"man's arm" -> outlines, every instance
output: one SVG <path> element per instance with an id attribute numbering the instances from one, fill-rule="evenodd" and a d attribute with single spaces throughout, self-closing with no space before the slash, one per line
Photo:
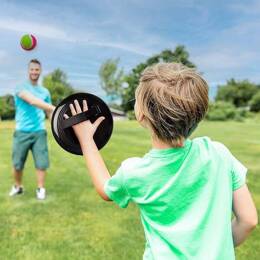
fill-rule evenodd
<path id="1" fill-rule="evenodd" d="M 26 91 L 22 91 L 17 95 L 21 98 L 26 102 L 30 104 L 31 105 L 35 106 L 44 110 L 48 113 L 47 114 L 51 115 L 55 108 L 56 107 L 52 105 L 47 103 L 36 97 L 30 93 Z"/>
<path id="2" fill-rule="evenodd" d="M 245 240 L 252 231 L 256 226 L 258 222 L 257 212 L 253 201 L 249 191 L 246 184 L 240 188 L 234 191 L 233 194 L 233 210 L 235 217 L 232 221 L 232 230 L 234 245 L 235 247 L 238 246 L 245 241 Z"/>

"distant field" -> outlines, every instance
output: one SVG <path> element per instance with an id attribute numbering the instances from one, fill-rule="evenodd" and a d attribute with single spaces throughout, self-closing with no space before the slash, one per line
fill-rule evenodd
<path id="1" fill-rule="evenodd" d="M 144 248 L 144 238 L 143 231 L 140 221 L 137 207 L 131 205 L 126 209 L 122 210 L 112 203 L 108 203 L 101 200 L 94 190 L 89 177 L 86 171 L 83 159 L 65 152 L 57 145 L 52 136 L 48 124 L 51 167 L 48 172 L 47 183 L 48 198 L 42 202 L 35 199 L 35 188 L 36 179 L 31 154 L 27 162 L 24 177 L 24 184 L 26 191 L 25 195 L 12 199 L 7 196 L 12 183 L 11 172 L 11 150 L 14 122 L 9 122 L 0 122 L 0 259 L 14 260 L 18 259 L 47 260 L 78 260 L 83 259 L 130 260 L 141 259 Z M 232 153 L 249 168 L 248 183 L 260 215 L 260 121 L 249 121 L 245 123 L 233 122 L 203 122 L 192 137 L 205 135 L 222 142 L 231 149 Z M 133 121 L 116 122 L 112 138 L 108 145 L 101 151 L 112 174 L 117 169 L 121 161 L 132 156 L 142 156 L 150 147 L 148 133 Z M 260 228 L 258 227 L 247 241 L 236 250 L 237 259 L 249 260 L 260 259 Z"/>

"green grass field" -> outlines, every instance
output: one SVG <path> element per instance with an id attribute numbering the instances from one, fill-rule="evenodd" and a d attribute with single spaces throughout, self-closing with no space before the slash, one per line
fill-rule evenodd
<path id="1" fill-rule="evenodd" d="M 94 190 L 84 164 L 83 158 L 65 152 L 55 143 L 48 126 L 49 136 L 49 147 L 51 159 L 51 167 L 48 172 L 46 185 L 48 194 L 48 198 L 44 201 L 37 201 L 35 197 L 36 179 L 31 154 L 25 167 L 24 182 L 26 192 L 22 197 L 8 198 L 8 193 L 12 184 L 11 167 L 11 150 L 14 122 L 0 122 L 0 260 L 28 259 L 37 260 L 95 259 L 121 259 L 141 259 L 144 248 L 144 237 L 137 207 L 131 205 L 126 209 L 121 209 L 112 203 L 102 201 Z M 248 183 L 260 215 L 260 122 L 248 121 L 247 123 L 231 122 L 203 122 L 192 137 L 205 135 L 222 142 L 231 149 L 232 153 L 249 168 Z M 103 156 L 111 174 L 117 169 L 121 161 L 132 156 L 142 156 L 150 147 L 148 133 L 133 121 L 116 122 L 112 138 L 109 143 L 102 151 Z M 260 259 L 260 228 L 258 227 L 244 244 L 236 250 L 237 259 L 255 260 Z"/>

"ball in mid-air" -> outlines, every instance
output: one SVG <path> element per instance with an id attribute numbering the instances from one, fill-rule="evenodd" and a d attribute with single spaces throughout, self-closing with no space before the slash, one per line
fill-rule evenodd
<path id="1" fill-rule="evenodd" d="M 23 49 L 28 51 L 34 49 L 36 47 L 37 41 L 35 36 L 31 34 L 26 34 L 24 35 L 23 35 L 20 42 L 21 46 Z"/>

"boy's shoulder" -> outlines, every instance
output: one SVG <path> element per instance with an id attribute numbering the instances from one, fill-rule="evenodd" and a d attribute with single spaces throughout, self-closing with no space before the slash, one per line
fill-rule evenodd
<path id="1" fill-rule="evenodd" d="M 213 140 L 209 137 L 208 136 L 204 136 L 202 137 L 198 137 L 193 139 L 192 142 L 197 145 L 200 146 L 204 147 L 205 149 L 214 153 L 217 153 L 223 156 L 230 154 L 230 152 L 228 148 L 222 143 L 218 141 Z"/>
<path id="2" fill-rule="evenodd" d="M 192 140 L 193 143 L 198 144 L 208 144 L 212 142 L 213 141 L 209 138 L 211 137 L 205 136 L 201 136 L 203 137 L 197 137 L 193 139 Z"/>
<path id="3" fill-rule="evenodd" d="M 144 162 L 145 158 L 143 157 L 133 157 L 129 158 L 125 160 L 121 163 L 121 167 L 124 168 L 122 169 L 128 171 L 133 169 L 136 168 L 140 167 Z"/>
<path id="4" fill-rule="evenodd" d="M 193 143 L 199 144 L 207 146 L 213 146 L 220 149 L 227 149 L 225 145 L 222 143 L 218 141 L 213 140 L 209 137 L 207 136 L 203 136 L 201 137 L 197 137 L 193 139 L 192 140 Z"/>
<path id="5" fill-rule="evenodd" d="M 151 166 L 151 159 L 145 156 L 145 155 L 142 157 L 132 157 L 125 160 L 121 162 L 121 167 L 120 165 L 121 172 L 124 176 L 125 179 L 130 179 L 142 176 L 142 173 L 147 171 L 147 168 Z"/>
<path id="6" fill-rule="evenodd" d="M 196 157 L 199 153 L 201 157 L 205 159 L 209 157 L 220 156 L 220 157 L 225 156 L 227 157 L 230 153 L 229 149 L 222 143 L 217 141 L 212 140 L 210 137 L 206 136 L 201 136 L 203 137 L 197 137 L 193 139 L 192 140 L 192 154 L 196 154 Z M 141 172 L 138 170 L 142 170 L 145 168 L 150 167 L 153 161 L 153 158 L 149 156 L 148 157 L 149 153 L 147 153 L 142 157 L 132 157 L 125 160 L 121 163 L 121 169 L 123 170 L 124 174 L 133 174 L 135 171 L 138 175 Z"/>

